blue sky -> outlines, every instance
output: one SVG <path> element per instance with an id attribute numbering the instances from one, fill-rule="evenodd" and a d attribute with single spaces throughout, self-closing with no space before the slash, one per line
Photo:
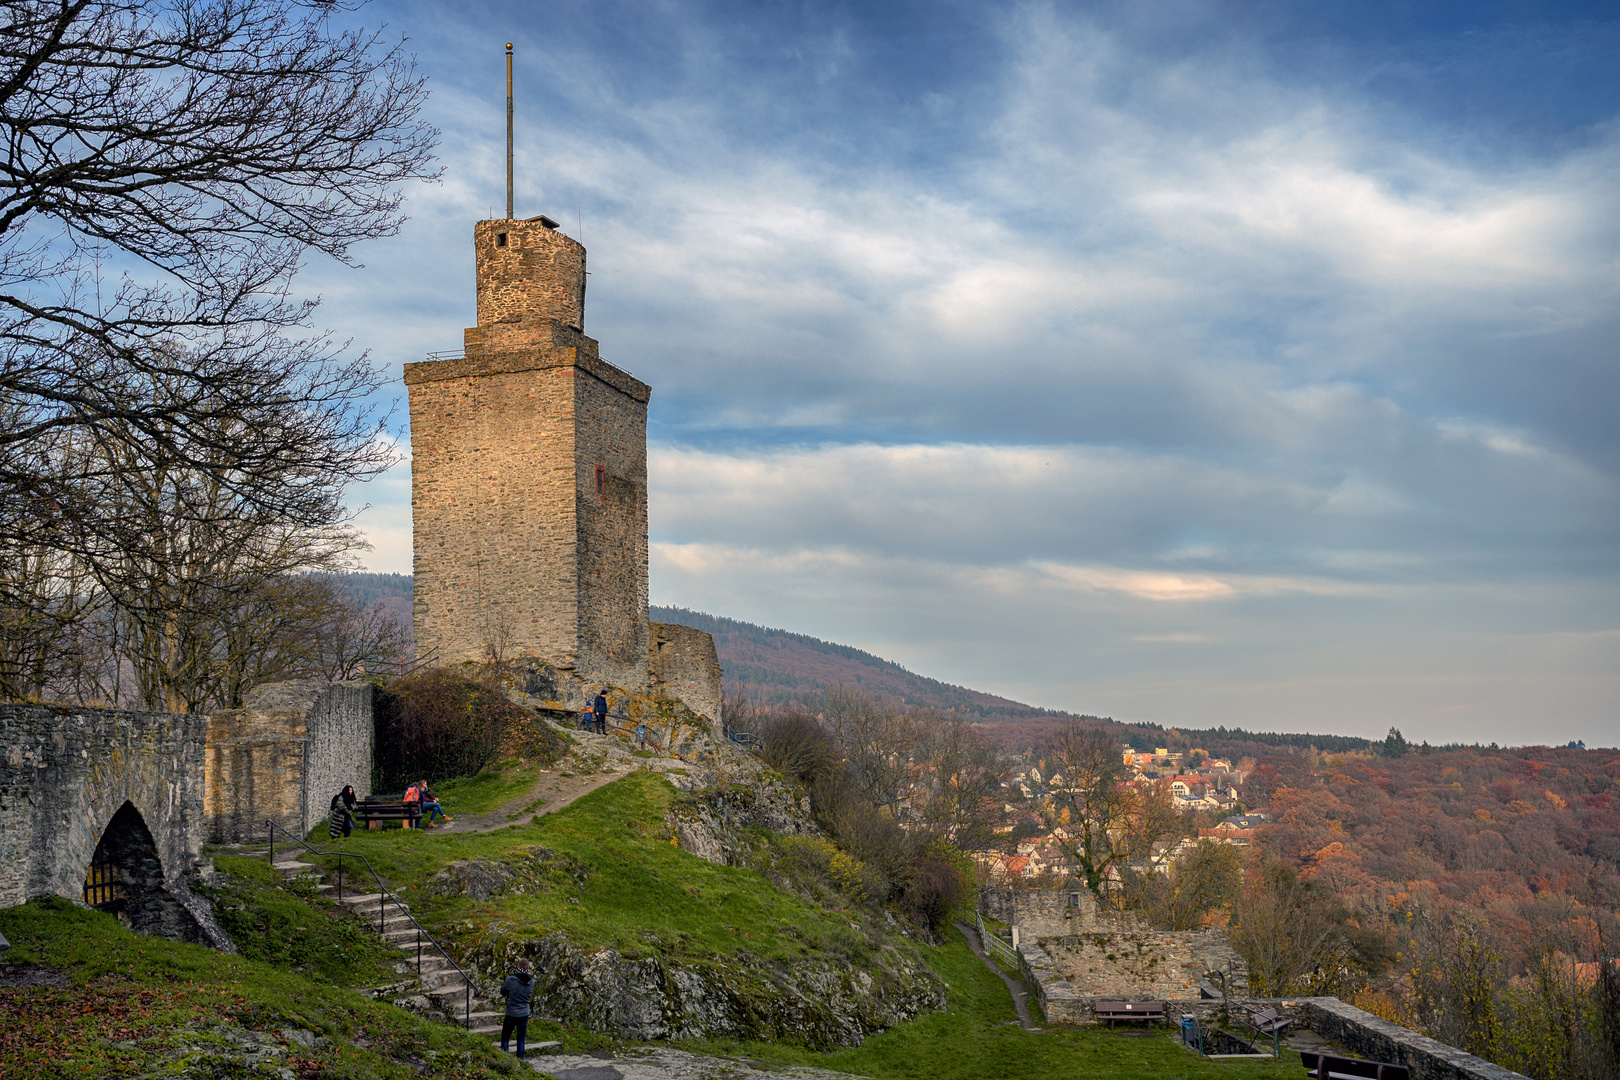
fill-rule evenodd
<path id="1" fill-rule="evenodd" d="M 862 646 L 926 674 L 1044 705 L 1170 725 L 1212 725 L 1508 742 L 1620 740 L 1620 364 L 1620 19 L 1612 5 L 1320 3 L 1006 4 L 374 3 L 358 16 L 406 35 L 433 87 L 430 119 L 442 130 L 443 183 L 414 189 L 402 234 L 359 251 L 364 270 L 311 264 L 297 283 L 325 300 L 318 318 L 391 367 L 458 344 L 473 315 L 471 224 L 503 206 L 503 42 L 516 43 L 518 215 L 551 214 L 590 249 L 587 327 L 609 359 L 651 383 L 652 598 Z M 374 569 L 409 571 L 408 467 L 358 491 Z"/>

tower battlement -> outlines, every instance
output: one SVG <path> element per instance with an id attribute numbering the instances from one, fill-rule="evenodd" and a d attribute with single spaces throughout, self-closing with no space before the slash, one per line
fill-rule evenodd
<path id="1" fill-rule="evenodd" d="M 553 324 L 583 334 L 586 281 L 586 249 L 578 242 L 538 220 L 494 220 L 478 222 L 474 230 L 477 312 L 477 345 L 493 348 L 540 343 L 551 338 Z"/>

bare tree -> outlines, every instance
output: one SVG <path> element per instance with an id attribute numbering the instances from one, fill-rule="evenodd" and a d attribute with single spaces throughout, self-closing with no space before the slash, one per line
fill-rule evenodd
<path id="1" fill-rule="evenodd" d="M 144 468 L 147 457 L 204 473 L 289 529 L 327 527 L 333 522 L 332 490 L 380 471 L 392 459 L 377 418 L 360 405 L 380 378 L 364 356 L 346 358 L 327 336 L 306 329 L 314 304 L 289 295 L 290 280 L 310 250 L 347 263 L 352 244 L 398 230 L 402 181 L 428 177 L 435 132 L 416 119 L 427 90 L 398 44 L 386 46 L 376 34 L 334 29 L 333 15 L 351 5 L 290 0 L 10 0 L 0 36 L 0 132 L 6 140 L 0 186 L 0 502 L 16 511 L 0 515 L 0 547 L 42 542 L 92 560 L 107 550 L 98 493 L 114 468 Z"/>
<path id="2" fill-rule="evenodd" d="M 1197 928 L 1211 912 L 1232 902 L 1242 879 L 1241 861 L 1234 846 L 1203 839 L 1180 853 L 1163 874 L 1154 868 L 1144 873 L 1126 873 L 1125 878 L 1125 906 L 1138 911 L 1154 924 L 1166 929 L 1181 930 Z"/>
<path id="3" fill-rule="evenodd" d="M 901 802 L 911 789 L 913 756 L 924 734 L 922 722 L 903 707 L 883 702 L 871 695 L 841 685 L 822 698 L 821 709 L 834 739 L 844 757 L 851 780 L 864 797 L 873 805 L 887 810 L 897 819 Z"/>
<path id="4" fill-rule="evenodd" d="M 1173 813 L 1165 813 L 1166 798 L 1150 787 L 1135 787 L 1125 784 L 1123 758 L 1116 739 L 1097 725 L 1074 719 L 1067 721 L 1047 745 L 1045 754 L 1054 768 L 1048 784 L 1052 793 L 1043 812 L 1056 840 L 1090 891 L 1103 900 L 1104 885 L 1117 865 L 1129 860 L 1152 858 L 1157 846 L 1173 836 L 1180 823 Z"/>
<path id="5" fill-rule="evenodd" d="M 1313 883 L 1301 880 L 1292 869 L 1279 863 L 1252 867 L 1234 906 L 1234 924 L 1229 932 L 1233 944 L 1248 966 L 1251 990 L 1258 996 L 1282 996 L 1308 989 L 1316 972 L 1347 959 L 1351 946 L 1344 932 L 1344 919 L 1328 895 Z"/>
<path id="6" fill-rule="evenodd" d="M 999 788 L 1009 769 L 1000 754 L 975 729 L 958 715 L 928 714 L 921 718 L 926 734 L 923 743 L 925 753 L 922 759 L 930 771 L 929 789 L 921 812 L 924 821 L 950 838 L 961 849 L 988 845 L 997 816 Z"/>

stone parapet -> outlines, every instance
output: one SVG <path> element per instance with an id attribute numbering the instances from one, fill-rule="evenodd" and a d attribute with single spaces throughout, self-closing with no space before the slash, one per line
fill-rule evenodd
<path id="1" fill-rule="evenodd" d="M 652 387 L 596 355 L 597 342 L 581 335 L 577 342 L 552 346 L 525 346 L 508 348 L 470 347 L 464 357 L 404 364 L 404 382 L 408 387 L 465 378 L 566 368 L 577 368 L 644 405 L 650 400 Z"/>

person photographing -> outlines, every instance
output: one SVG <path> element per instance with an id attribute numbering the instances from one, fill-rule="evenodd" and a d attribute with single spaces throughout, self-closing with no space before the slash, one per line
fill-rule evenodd
<path id="1" fill-rule="evenodd" d="M 502 1052 L 508 1051 L 510 1037 L 515 1032 L 517 1040 L 517 1057 L 521 1060 L 525 1058 L 526 1029 L 531 1013 L 530 1007 L 534 986 L 530 962 L 521 958 L 516 961 L 516 970 L 505 978 L 499 992 L 506 1000 L 500 1043 Z"/>

